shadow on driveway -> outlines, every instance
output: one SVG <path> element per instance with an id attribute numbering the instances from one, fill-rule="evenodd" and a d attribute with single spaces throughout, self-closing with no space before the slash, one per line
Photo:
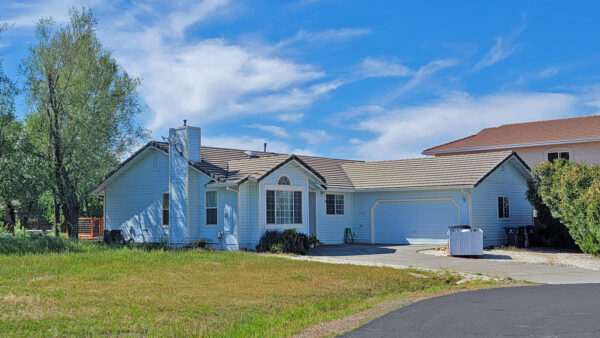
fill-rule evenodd
<path id="1" fill-rule="evenodd" d="M 372 255 L 393 254 L 397 252 L 397 247 L 403 247 L 398 245 L 379 245 L 357 244 L 346 244 L 344 245 L 325 245 L 312 249 L 310 249 L 308 255 L 313 256 L 337 256 L 335 257 L 348 256 Z"/>

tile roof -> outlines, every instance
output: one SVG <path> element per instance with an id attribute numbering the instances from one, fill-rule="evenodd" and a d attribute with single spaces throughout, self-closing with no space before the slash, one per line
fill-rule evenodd
<path id="1" fill-rule="evenodd" d="M 190 165 L 213 178 L 215 183 L 228 183 L 239 184 L 248 179 L 259 179 L 294 159 L 325 182 L 328 188 L 353 189 L 360 190 L 394 188 L 419 188 L 453 186 L 474 186 L 495 168 L 513 155 L 519 159 L 517 155 L 510 151 L 401 160 L 369 162 L 275 153 L 265 152 L 254 152 L 257 157 L 251 157 L 242 150 L 202 146 L 201 151 L 202 162 L 190 162 Z M 168 143 L 152 141 L 147 144 L 124 162 L 106 177 L 96 191 L 103 185 L 109 177 L 146 149 L 152 147 L 168 154 Z"/>
<path id="2" fill-rule="evenodd" d="M 498 149 L 502 148 L 509 149 L 515 146 L 537 145 L 559 143 L 564 143 L 582 141 L 593 139 L 600 139 L 600 115 L 589 116 L 522 123 L 502 125 L 498 127 L 486 128 L 473 135 L 424 150 L 423 154 L 428 155 L 475 150 Z"/>
<path id="3" fill-rule="evenodd" d="M 520 160 L 516 154 L 510 151 L 494 152 L 448 156 L 374 162 L 348 163 L 342 165 L 343 169 L 349 177 L 355 189 L 359 190 L 378 189 L 392 189 L 462 186 L 475 186 L 497 167 L 513 155 Z M 527 167 L 521 159 L 522 164 Z"/>

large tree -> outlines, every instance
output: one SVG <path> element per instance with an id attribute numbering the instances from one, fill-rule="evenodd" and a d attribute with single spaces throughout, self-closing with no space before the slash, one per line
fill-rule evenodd
<path id="1" fill-rule="evenodd" d="M 82 202 L 99 181 L 117 162 L 146 136 L 145 130 L 137 124 L 136 117 L 141 111 L 138 94 L 139 80 L 126 73 L 111 55 L 111 51 L 104 47 L 96 35 L 97 23 L 89 9 L 76 10 L 71 9 L 69 23 L 61 26 L 49 19 L 42 19 L 37 26 L 35 43 L 29 47 L 29 56 L 21 64 L 21 70 L 24 75 L 29 111 L 26 119 L 28 135 L 36 147 L 36 152 L 47 155 L 47 166 L 50 172 L 51 189 L 60 208 L 71 238 L 77 238 L 77 221 L 80 213 Z"/>
<path id="2" fill-rule="evenodd" d="M 15 119 L 15 96 L 17 92 L 14 84 L 3 71 L 2 60 L 0 60 L 0 216 L 4 216 L 2 210 L 8 213 L 10 217 L 9 226 L 11 231 L 14 226 L 16 219 L 16 206 L 14 205 L 15 191 L 17 190 L 14 179 L 18 171 L 16 163 L 18 162 L 17 155 L 22 128 L 22 125 Z M 0 25 L 0 34 L 7 28 L 7 25 Z"/>

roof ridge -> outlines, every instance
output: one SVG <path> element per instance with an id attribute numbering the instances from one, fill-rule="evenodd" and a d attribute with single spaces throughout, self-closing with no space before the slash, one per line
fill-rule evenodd
<path id="1" fill-rule="evenodd" d="M 485 128 L 485 129 L 498 128 L 506 126 L 522 125 L 527 124 L 550 122 L 568 120 L 580 119 L 593 118 L 600 118 L 600 113 L 597 113 L 592 115 L 578 116 L 559 118 L 549 119 L 545 120 L 541 120 L 524 122 L 518 122 L 514 123 L 502 124 L 498 126 L 489 128 Z"/>
<path id="2" fill-rule="evenodd" d="M 236 159 L 227 160 L 227 163 L 234 162 L 251 161 L 255 161 L 263 159 L 266 160 L 266 159 L 279 158 L 284 158 L 282 157 L 288 158 L 294 156 L 296 156 L 292 154 L 277 154 L 277 155 L 266 157 L 250 157 L 246 158 Z"/>
<path id="3" fill-rule="evenodd" d="M 450 160 L 457 157 L 476 156 L 482 156 L 494 154 L 509 154 L 515 152 L 511 150 L 501 150 L 499 151 L 493 151 L 477 153 L 471 153 L 457 154 L 450 156 L 439 156 L 437 157 L 431 156 L 412 158 L 398 159 L 384 160 L 376 161 L 350 162 L 340 164 L 343 166 L 347 164 L 349 165 L 356 164 L 371 164 L 391 162 L 395 162 L 427 160 L 435 160 L 439 161 L 444 160 Z"/>

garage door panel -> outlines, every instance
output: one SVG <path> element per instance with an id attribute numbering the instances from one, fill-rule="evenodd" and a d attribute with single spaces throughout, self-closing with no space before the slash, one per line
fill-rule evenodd
<path id="1" fill-rule="evenodd" d="M 441 244 L 446 242 L 447 227 L 458 224 L 458 210 L 454 203 L 450 201 L 422 201 L 420 202 L 381 202 L 376 207 L 374 211 L 374 227 L 375 243 L 388 244 Z"/>

